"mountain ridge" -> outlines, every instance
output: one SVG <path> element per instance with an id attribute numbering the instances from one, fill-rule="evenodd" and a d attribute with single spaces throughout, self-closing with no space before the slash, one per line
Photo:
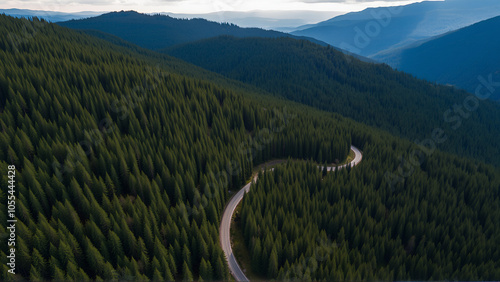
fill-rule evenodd
<path id="1" fill-rule="evenodd" d="M 233 24 L 223 23 L 219 23 L 202 19 L 179 19 L 173 18 L 167 15 L 149 15 L 143 14 L 133 11 L 121 11 L 108 13 L 97 17 L 85 19 L 62 22 L 58 22 L 59 25 L 75 29 L 93 29 L 112 34 L 140 46 L 153 50 L 159 50 L 176 45 L 221 35 L 230 35 L 238 37 L 292 37 L 298 39 L 305 39 L 321 45 L 327 44 L 316 39 L 306 37 L 290 35 L 285 33 L 257 28 L 241 28 Z"/>
<path id="2" fill-rule="evenodd" d="M 427 82 L 400 71 L 395 71 L 387 65 L 362 62 L 343 54 L 332 47 L 324 47 L 305 41 L 297 41 L 286 38 L 271 39 L 261 38 L 232 38 L 227 36 L 207 39 L 170 48 L 164 51 L 168 54 L 230 78 L 250 84 L 282 97 L 327 111 L 331 111 L 364 123 L 413 140 L 419 139 L 444 123 L 451 133 L 446 149 L 451 152 L 470 157 L 477 157 L 481 154 L 481 159 L 500 164 L 494 155 L 500 154 L 493 140 L 499 141 L 500 121 L 495 113 L 499 113 L 500 109 L 495 103 L 485 101 L 482 105 L 483 111 L 470 113 L 474 117 L 467 120 L 465 131 L 473 132 L 482 138 L 481 149 L 473 145 L 478 140 L 467 134 L 450 129 L 451 123 L 443 120 L 443 113 L 455 104 L 461 104 L 470 94 L 464 91 Z M 487 146 L 492 155 L 481 152 Z"/>
<path id="3" fill-rule="evenodd" d="M 474 94 L 478 86 L 482 84 L 478 77 L 486 77 L 493 74 L 493 82 L 500 81 L 500 57 L 498 53 L 500 46 L 499 36 L 495 36 L 496 31 L 500 29 L 500 16 L 498 16 L 432 39 L 410 48 L 405 48 L 393 53 L 380 54 L 375 58 L 403 71 L 416 75 L 417 77 L 440 83 L 453 85 L 464 89 Z M 496 93 L 490 97 L 495 100 L 500 99 L 500 94 Z M 500 86 L 493 83 L 494 88 Z"/>
<path id="4" fill-rule="evenodd" d="M 374 8 L 369 8 L 359 12 L 344 14 L 311 26 L 305 26 L 291 34 L 313 37 L 335 46 L 367 57 L 371 57 L 381 51 L 405 46 L 419 40 L 432 37 L 470 25 L 486 19 L 500 15 L 500 2 L 492 0 L 474 1 L 461 0 L 425 1 L 402 6 Z"/>

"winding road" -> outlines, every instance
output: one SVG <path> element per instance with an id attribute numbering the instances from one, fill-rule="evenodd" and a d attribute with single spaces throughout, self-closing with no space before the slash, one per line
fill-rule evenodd
<path id="1" fill-rule="evenodd" d="M 247 184 L 231 198 L 224 211 L 221 222 L 220 229 L 220 242 L 223 250 L 225 254 L 229 269 L 236 281 L 249 281 L 238 264 L 232 250 L 230 239 L 230 229 L 232 217 L 235 209 L 241 201 L 245 193 L 249 191 L 252 182 L 257 180 L 257 176 L 254 176 L 253 181 Z M 355 159 L 350 163 L 351 167 L 352 167 L 360 163 L 362 159 L 362 154 L 360 150 L 354 146 L 351 146 L 351 150 L 355 152 Z M 327 167 L 327 171 L 335 171 L 338 167 Z M 338 169 L 346 168 L 349 164 L 344 164 L 346 165 L 339 166 Z M 323 166 L 318 168 L 323 169 Z"/>

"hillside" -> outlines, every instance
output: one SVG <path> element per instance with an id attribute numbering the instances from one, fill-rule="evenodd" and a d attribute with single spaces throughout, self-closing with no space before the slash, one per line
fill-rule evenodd
<path id="1" fill-rule="evenodd" d="M 363 163 L 340 174 L 330 174 L 324 183 L 313 164 L 288 169 L 258 183 L 275 191 L 275 186 L 293 182 L 292 193 L 303 196 L 297 205 L 286 205 L 289 216 L 304 213 L 307 204 L 316 215 L 317 209 L 299 188 L 307 189 L 312 198 L 320 187 L 331 206 L 327 212 L 346 211 L 344 234 L 336 233 L 338 218 L 330 224 L 321 217 L 314 217 L 330 227 L 304 230 L 300 222 L 291 226 L 291 234 L 316 235 L 310 231 L 320 230 L 322 237 L 342 243 L 342 250 L 326 260 L 317 260 L 318 279 L 328 277 L 324 271 L 334 260 L 341 261 L 335 274 L 356 279 L 414 280 L 419 279 L 492 280 L 499 275 L 499 251 L 493 247 L 500 239 L 500 193 L 500 170 L 492 166 L 437 151 L 427 155 L 414 155 L 422 149 L 410 142 L 340 116 L 274 97 L 253 87 L 226 79 L 170 57 L 127 45 L 116 45 L 95 37 L 35 19 L 30 21 L 0 15 L 0 185 L 15 188 L 13 192 L 0 189 L 0 209 L 7 211 L 7 197 L 15 196 L 16 242 L 16 275 L 8 272 L 7 256 L 11 250 L 4 243 L 0 249 L 0 280 L 148 280 L 163 281 L 230 280 L 218 237 L 220 216 L 229 197 L 247 181 L 256 165 L 275 159 L 306 160 L 321 163 L 332 163 L 346 159 L 351 143 L 363 150 Z M 249 234 L 266 236 L 262 245 L 263 254 L 271 250 L 266 270 L 279 266 L 283 273 L 295 271 L 298 263 L 281 265 L 284 249 L 291 257 L 308 258 L 311 254 L 311 244 L 299 248 L 294 237 L 283 237 L 271 229 L 271 213 L 257 226 L 246 211 Z M 286 203 L 293 194 L 273 194 L 276 203 Z M 5 229 L 10 213 L 0 213 L 0 228 Z M 258 205 L 263 195 L 259 188 L 253 204 Z M 382 237 L 377 235 L 391 224 L 393 228 Z M 255 225 L 266 234 L 250 233 Z M 275 219 L 283 219 L 283 212 L 277 209 Z M 360 249 L 359 238 L 370 244 Z M 407 171 L 408 161 L 412 163 L 412 173 Z M 356 267 L 367 261 L 370 267 Z M 402 251 L 401 244 L 408 246 L 408 252 Z M 373 263 L 373 251 L 379 256 Z M 415 275 L 423 266 L 426 271 Z M 445 265 L 437 267 L 429 261 Z M 448 251 L 445 258 L 440 249 Z"/>
<path id="2" fill-rule="evenodd" d="M 360 142 L 365 138 L 352 135 L 350 123 L 337 116 L 329 116 L 324 122 L 315 114 L 309 114 L 293 105 L 289 113 L 284 103 L 269 98 L 264 109 L 256 93 L 243 92 L 226 82 L 215 84 L 196 74 L 196 67 L 162 55 L 150 56 L 96 38 L 36 19 L 29 21 L 0 16 L 0 157 L 1 185 L 5 187 L 15 182 L 16 207 L 16 277 L 8 273 L 6 243 L 0 250 L 2 266 L 0 280 L 17 279 L 44 280 L 190 280 L 201 278 L 205 280 L 229 280 L 224 256 L 218 242 L 218 223 L 230 190 L 238 189 L 251 174 L 253 166 L 273 158 L 311 158 L 330 162 L 346 158 L 352 138 Z M 7 211 L 7 189 L 0 192 L 0 208 Z M 8 214 L 0 213 L 0 227 L 5 230 Z M 14 165 L 15 181 L 9 182 L 7 170 Z M 272 129 L 272 138 L 262 132 L 263 128 Z M 179 75 L 189 71 L 195 78 Z M 253 155 L 252 148 L 260 148 Z"/>
<path id="3" fill-rule="evenodd" d="M 265 37 L 269 38 L 288 37 L 301 38 L 301 37 L 275 31 L 271 31 L 257 28 L 241 28 L 233 24 L 212 22 L 202 19 L 178 19 L 163 15 L 154 15 L 152 16 L 131 11 L 121 11 L 108 13 L 97 17 L 63 22 L 58 23 L 59 25 L 75 29 L 88 30 L 96 30 L 108 33 L 114 35 L 139 46 L 153 50 L 157 50 L 176 45 L 222 35 L 229 35 L 237 37 Z M 324 45 L 326 44 L 315 39 L 309 38 L 313 42 Z"/>
<path id="4" fill-rule="evenodd" d="M 317 169 L 314 163 L 308 162 L 295 163 L 289 162 L 263 174 L 244 197 L 240 215 L 236 221 L 243 234 L 246 246 L 251 252 L 251 268 L 268 280 L 288 281 L 292 280 L 309 281 L 354 281 L 369 280 L 398 281 L 433 280 L 491 280 L 500 275 L 500 253 L 495 251 L 499 236 L 490 236 L 490 231 L 499 229 L 493 218 L 485 223 L 482 203 L 495 199 L 493 208 L 498 207 L 498 189 L 479 191 L 475 183 L 458 181 L 453 183 L 447 181 L 459 175 L 469 178 L 467 170 L 458 168 L 450 174 L 440 168 L 439 161 L 428 163 L 440 178 L 429 181 L 423 180 L 430 176 L 424 173 L 412 178 L 407 187 L 395 191 L 377 183 L 382 180 L 371 173 L 378 170 L 377 163 L 362 164 L 367 160 L 363 157 L 363 162 L 349 171 L 344 170 L 327 174 Z M 491 249 L 488 254 L 474 251 L 479 244 L 483 250 Z M 427 182 L 431 186 L 413 185 L 414 181 Z"/>
<path id="5" fill-rule="evenodd" d="M 323 47 L 304 41 L 298 41 L 291 39 L 239 39 L 228 37 L 223 37 L 196 42 L 169 49 L 167 53 L 207 69 L 262 88 L 279 96 L 324 110 L 335 112 L 367 124 L 413 140 L 422 140 L 429 137 L 435 128 L 443 128 L 448 137 L 439 149 L 465 156 L 480 159 L 500 166 L 500 152 L 496 143 L 500 142 L 500 110 L 497 105 L 487 102 L 481 103 L 480 108 L 465 118 L 455 118 L 456 112 L 449 111 L 455 104 L 462 105 L 469 94 L 452 88 L 432 84 L 416 79 L 409 75 L 392 70 L 389 66 L 361 62 L 345 55 L 331 48 Z"/>
<path id="6" fill-rule="evenodd" d="M 500 17 L 496 17 L 422 43 L 418 46 L 384 54 L 374 57 L 381 61 L 386 62 L 395 68 L 413 74 L 418 77 L 444 84 L 450 84 L 465 89 L 473 94 L 481 83 L 478 79 L 478 75 L 487 78 L 492 73 L 494 82 L 500 81 L 500 47 L 500 37 L 491 35 L 500 29 Z M 491 98 L 495 100 L 500 99 L 500 94 L 498 90 Z M 499 87 L 500 85 L 493 85 L 493 87 Z"/>
<path id="7" fill-rule="evenodd" d="M 500 3 L 495 0 L 470 1 L 466 0 L 448 0 L 444 1 L 425 1 L 408 5 L 388 8 L 371 8 L 361 11 L 335 17 L 317 24 L 300 27 L 291 34 L 312 37 L 332 45 L 363 56 L 371 58 L 379 52 L 386 51 L 406 46 L 420 40 L 429 38 L 467 26 L 486 19 L 500 15 Z"/>

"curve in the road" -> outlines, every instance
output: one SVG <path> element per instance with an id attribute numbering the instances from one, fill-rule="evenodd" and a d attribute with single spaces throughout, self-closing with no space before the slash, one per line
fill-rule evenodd
<path id="1" fill-rule="evenodd" d="M 220 227 L 220 240 L 222 248 L 225 254 L 229 269 L 236 281 L 250 281 L 243 272 L 237 262 L 231 247 L 230 236 L 230 231 L 231 221 L 234 211 L 238 205 L 241 201 L 245 193 L 249 191 L 251 184 L 251 182 L 247 184 L 231 198 L 224 211 Z M 362 158 L 362 154 L 360 150 L 354 146 L 351 146 L 351 149 L 355 152 L 355 156 L 354 160 L 350 162 L 351 167 L 355 166 L 361 162 Z M 327 167 L 327 171 L 335 171 L 338 167 Z M 339 166 L 338 169 L 346 168 L 349 164 L 344 164 L 346 165 Z M 253 177 L 253 181 L 257 181 L 257 176 Z M 319 167 L 322 169 L 324 167 Z"/>

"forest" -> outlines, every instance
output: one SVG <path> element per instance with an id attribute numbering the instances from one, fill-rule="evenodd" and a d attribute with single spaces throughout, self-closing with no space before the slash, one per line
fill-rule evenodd
<path id="1" fill-rule="evenodd" d="M 378 164 L 365 159 L 362 164 L 351 169 L 330 173 L 321 172 L 312 162 L 290 162 L 262 174 L 243 199 L 239 224 L 252 257 L 251 266 L 255 272 L 268 279 L 309 281 L 412 280 L 494 280 L 500 276 L 500 253 L 497 247 L 499 242 L 500 199 L 498 191 L 499 175 L 482 169 L 474 173 L 468 167 L 457 168 L 451 173 L 436 160 L 430 161 L 428 166 L 433 168 L 433 174 L 423 172 L 411 178 L 405 186 L 394 190 L 384 183 L 383 177 L 375 173 Z M 372 146 L 365 154 L 372 156 Z"/>
<path id="2" fill-rule="evenodd" d="M 279 37 L 306 38 L 312 42 L 325 45 L 327 44 L 312 38 L 298 36 L 271 30 L 266 30 L 259 28 L 242 28 L 233 24 L 227 23 L 221 23 L 210 21 L 200 18 L 184 19 L 174 18 L 167 15 L 158 14 L 152 15 L 144 14 L 133 11 L 122 11 L 107 13 L 100 16 L 91 18 L 61 22 L 56 23 L 65 27 L 89 31 L 99 31 L 116 36 L 142 47 L 157 51 L 169 47 L 185 43 L 223 35 L 230 35 L 238 37 L 248 37 L 275 38 Z"/>
<path id="3" fill-rule="evenodd" d="M 286 238 L 294 244 L 293 254 L 283 256 L 284 245 L 271 256 L 273 267 L 265 266 L 269 278 L 281 278 L 310 253 L 311 244 L 303 240 L 316 233 L 343 246 L 346 251 L 331 257 L 330 261 L 342 259 L 342 267 L 322 264 L 329 272 L 314 274 L 319 279 L 336 275 L 366 279 L 373 277 L 454 277 L 458 279 L 498 277 L 500 235 L 498 231 L 500 174 L 497 167 L 438 151 L 422 161 L 413 174 L 394 185 L 387 183 L 386 172 L 396 172 L 401 163 L 399 156 L 408 157 L 416 147 L 411 142 L 340 116 L 274 97 L 265 91 L 206 72 L 186 63 L 136 47 L 132 49 L 37 19 L 15 19 L 0 14 L 0 186 L 8 187 L 8 166 L 16 165 L 17 275 L 10 275 L 6 264 L 7 244 L 0 245 L 0 280 L 230 280 L 228 269 L 219 241 L 219 221 L 228 198 L 249 180 L 254 166 L 275 159 L 299 159 L 323 163 L 335 163 L 346 159 L 351 143 L 363 150 L 363 163 L 349 171 L 324 176 L 309 163 L 293 165 L 277 170 L 284 182 L 265 173 L 256 185 L 256 199 L 269 210 L 291 199 L 284 194 L 258 192 L 295 181 L 294 194 L 304 196 L 293 208 L 273 215 L 310 213 L 317 214 L 319 208 L 308 202 L 317 199 L 330 217 L 317 216 L 310 224 L 315 227 L 309 233 L 301 230 L 304 219 L 281 230 L 259 221 L 257 234 L 251 225 L 245 231 L 249 246 L 260 238 L 262 253 L 271 251 L 268 242 Z M 252 191 L 244 200 L 243 222 L 257 220 L 258 213 L 250 214 Z M 0 192 L 0 210 L 7 211 L 7 192 L 3 188 Z M 417 276 L 414 268 L 430 261 L 425 276 Z M 5 231 L 8 214 L 1 212 L 0 228 Z M 382 254 L 373 246 L 382 241 L 386 249 Z M 344 239 L 339 235 L 344 227 Z M 456 257 L 464 252 L 463 260 Z"/>
<path id="4" fill-rule="evenodd" d="M 498 104 L 491 101 L 475 101 L 473 95 L 454 88 L 435 84 L 417 79 L 408 74 L 394 70 L 387 65 L 363 62 L 346 55 L 331 47 L 325 47 L 303 40 L 295 40 L 288 38 L 236 38 L 228 36 L 222 36 L 167 48 L 164 52 L 233 79 L 257 86 L 275 95 L 323 110 L 338 113 L 362 123 L 367 124 L 413 141 L 428 138 L 434 129 L 440 128 L 447 132 L 448 140 L 439 146 L 439 149 L 462 156 L 477 159 L 500 166 L 500 149 L 497 145 L 500 141 L 500 112 Z"/>
<path id="5" fill-rule="evenodd" d="M 286 108 L 265 108 L 255 102 L 205 81 L 186 78 L 164 70 L 139 59 L 114 51 L 113 45 L 36 19 L 32 21 L 14 19 L 1 16 L 0 69 L 1 114 L 0 151 L 2 185 L 7 186 L 7 166 L 15 165 L 17 172 L 18 260 L 19 276 L 31 280 L 146 279 L 163 280 L 184 279 L 225 280 L 229 278 L 223 254 L 218 242 L 218 224 L 229 190 L 239 188 L 250 175 L 253 165 L 268 159 L 289 156 L 300 158 L 316 157 L 329 162 L 345 158 L 349 152 L 350 134 L 346 125 L 338 124 L 333 119 L 320 123 L 318 119 L 305 116 L 286 121 Z M 3 190 L 0 194 L 1 209 L 6 210 L 6 194 Z M 1 280 L 8 280 L 7 266 L 3 263 Z M 5 229 L 6 214 L 2 213 L 0 223 Z M 229 165 L 236 169 L 230 174 L 224 173 Z M 6 243 L 2 248 L 2 261 L 6 258 Z"/>

